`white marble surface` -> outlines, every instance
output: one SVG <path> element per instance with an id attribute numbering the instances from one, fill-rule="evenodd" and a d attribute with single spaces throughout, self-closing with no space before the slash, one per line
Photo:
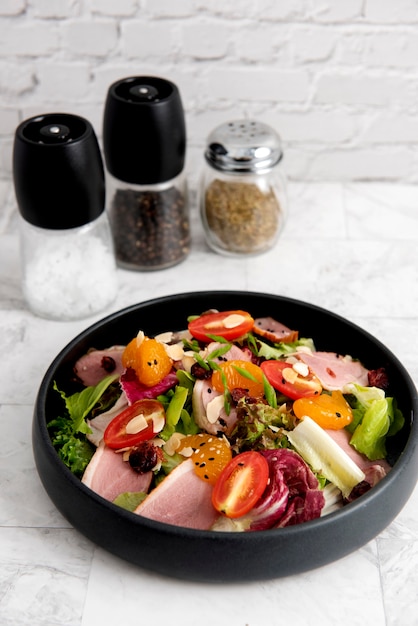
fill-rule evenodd
<path id="1" fill-rule="evenodd" d="M 112 309 L 90 319 L 68 323 L 47 321 L 34 317 L 27 309 L 21 294 L 15 208 L 11 186 L 4 182 L 0 184 L 0 381 L 0 625 L 5 626 L 92 626 L 119 623 L 196 626 L 306 626 L 364 625 L 379 626 L 416 626 L 418 622 L 418 489 L 392 524 L 365 547 L 337 562 L 306 574 L 251 584 L 211 585 L 183 582 L 154 575 L 128 564 L 99 549 L 73 529 L 57 511 L 42 488 L 34 466 L 31 447 L 32 408 L 40 381 L 50 362 L 73 336 L 107 313 L 152 297 L 187 291 L 218 289 L 240 289 L 285 295 L 323 306 L 356 322 L 387 344 L 406 366 L 414 380 L 418 382 L 418 187 L 377 184 L 294 184 L 289 187 L 290 204 L 287 224 L 275 251 L 250 259 L 227 259 L 210 252 L 204 243 L 196 208 L 192 203 L 193 227 L 193 248 L 188 260 L 176 267 L 160 272 L 138 273 L 119 270 L 120 290 Z"/>

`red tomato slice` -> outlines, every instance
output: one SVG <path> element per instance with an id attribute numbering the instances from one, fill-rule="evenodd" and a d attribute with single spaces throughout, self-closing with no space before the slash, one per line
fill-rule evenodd
<path id="1" fill-rule="evenodd" d="M 249 512 L 255 505 L 262 495 L 267 485 L 269 477 L 269 468 L 267 460 L 259 453 L 255 451 L 247 451 L 239 454 L 232 459 L 222 471 L 214 487 L 212 494 L 212 502 L 215 509 L 222 514 L 230 518 L 237 518 Z"/>
<path id="2" fill-rule="evenodd" d="M 292 366 L 292 364 L 282 361 L 272 360 L 268 360 L 261 363 L 261 368 L 270 384 L 277 390 L 292 399 L 296 399 L 304 397 L 310 397 L 318 395 L 322 392 L 322 386 L 318 378 L 309 369 L 306 376 L 299 374 Z"/>
<path id="3" fill-rule="evenodd" d="M 202 342 L 208 342 L 212 341 L 211 336 L 215 335 L 222 337 L 227 340 L 233 340 L 242 336 L 251 330 L 254 324 L 254 320 L 248 312 L 238 310 L 221 312 L 204 314 L 190 322 L 188 326 L 189 331 L 193 337 Z"/>
<path id="4" fill-rule="evenodd" d="M 156 400 L 150 399 L 142 399 L 137 401 L 125 409 L 109 423 L 104 433 L 104 441 L 107 446 L 113 449 L 118 449 L 132 447 L 144 441 L 150 440 L 163 428 L 165 421 L 165 413 L 163 405 Z"/>

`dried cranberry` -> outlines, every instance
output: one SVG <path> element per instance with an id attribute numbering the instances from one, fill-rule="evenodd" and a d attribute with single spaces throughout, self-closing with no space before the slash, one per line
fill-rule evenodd
<path id="1" fill-rule="evenodd" d="M 198 363 L 194 363 L 191 368 L 191 373 L 196 379 L 203 380 L 210 378 L 212 375 L 212 370 L 210 369 L 206 369 Z"/>
<path id="2" fill-rule="evenodd" d="M 108 356 L 104 356 L 101 361 L 101 365 L 104 370 L 109 373 L 113 372 L 116 368 L 116 363 L 114 359 L 112 357 Z"/>
<path id="3" fill-rule="evenodd" d="M 370 386 L 377 387 L 385 391 L 389 385 L 389 380 L 385 368 L 382 367 L 375 370 L 370 370 L 368 373 L 368 381 Z"/>
<path id="4" fill-rule="evenodd" d="M 154 469 L 161 459 L 161 449 L 150 442 L 144 442 L 133 448 L 132 449 L 129 455 L 129 463 L 132 468 L 133 469 L 140 474 L 143 474 Z"/>

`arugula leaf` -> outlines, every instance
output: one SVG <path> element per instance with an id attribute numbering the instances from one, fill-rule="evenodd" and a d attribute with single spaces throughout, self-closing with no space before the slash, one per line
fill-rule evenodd
<path id="1" fill-rule="evenodd" d="M 208 371 L 210 369 L 210 365 L 197 353 L 195 353 L 194 357 L 197 363 L 204 369 Z"/>
<path id="2" fill-rule="evenodd" d="M 257 383 L 259 382 L 258 380 L 252 373 L 245 369 L 239 366 L 233 365 L 233 369 L 239 374 L 245 378 L 252 381 Z"/>
<path id="3" fill-rule="evenodd" d="M 182 340 L 184 347 L 188 350 L 195 352 L 199 352 L 200 350 L 200 346 L 197 340 L 195 339 L 191 340 L 191 341 L 185 338 L 182 339 Z"/>
<path id="4" fill-rule="evenodd" d="M 222 356 L 228 352 L 231 348 L 232 347 L 230 343 L 226 342 L 225 344 L 220 347 L 214 350 L 208 355 L 207 360 L 209 361 L 221 356 Z"/>
<path id="5" fill-rule="evenodd" d="M 59 393 L 65 404 L 65 413 L 53 419 L 47 424 L 51 437 L 51 441 L 62 461 L 75 475 L 81 477 L 94 453 L 95 449 L 85 437 L 91 431 L 85 419 L 102 399 L 103 395 L 109 387 L 119 376 L 111 375 L 102 380 L 96 386 L 88 387 L 68 397 L 65 392 L 59 389 L 54 380 L 53 389 Z M 106 405 L 110 400 L 106 398 Z"/>
<path id="6" fill-rule="evenodd" d="M 267 378 L 263 372 L 263 377 L 264 395 L 269 405 L 273 408 L 277 408 L 278 404 L 277 403 L 277 395 L 275 390 L 269 382 Z"/>
<path id="7" fill-rule="evenodd" d="M 258 356 L 258 346 L 256 337 L 250 332 L 247 336 L 247 344 L 252 353 L 256 356 Z"/>
<path id="8" fill-rule="evenodd" d="M 87 387 L 81 391 L 68 396 L 57 387 L 56 381 L 54 381 L 54 388 L 61 396 L 64 401 L 71 420 L 73 424 L 73 432 L 81 432 L 85 434 L 91 432 L 85 420 L 85 419 L 94 407 L 110 384 L 114 382 L 118 377 L 117 373 L 106 377 L 95 386 Z"/>
<path id="9" fill-rule="evenodd" d="M 213 341 L 219 343 L 228 343 L 229 345 L 229 341 L 223 337 L 213 334 L 209 334 L 209 332 L 206 336 Z"/>

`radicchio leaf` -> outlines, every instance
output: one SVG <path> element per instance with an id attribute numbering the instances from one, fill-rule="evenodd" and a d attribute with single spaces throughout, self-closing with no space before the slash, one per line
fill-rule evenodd
<path id="1" fill-rule="evenodd" d="M 129 404 L 132 404 L 140 399 L 148 398 L 153 399 L 162 394 L 163 394 L 178 383 L 177 373 L 171 372 L 166 376 L 157 384 L 151 387 L 148 387 L 139 382 L 135 372 L 132 368 L 127 368 L 120 378 L 120 385 L 126 396 Z"/>

